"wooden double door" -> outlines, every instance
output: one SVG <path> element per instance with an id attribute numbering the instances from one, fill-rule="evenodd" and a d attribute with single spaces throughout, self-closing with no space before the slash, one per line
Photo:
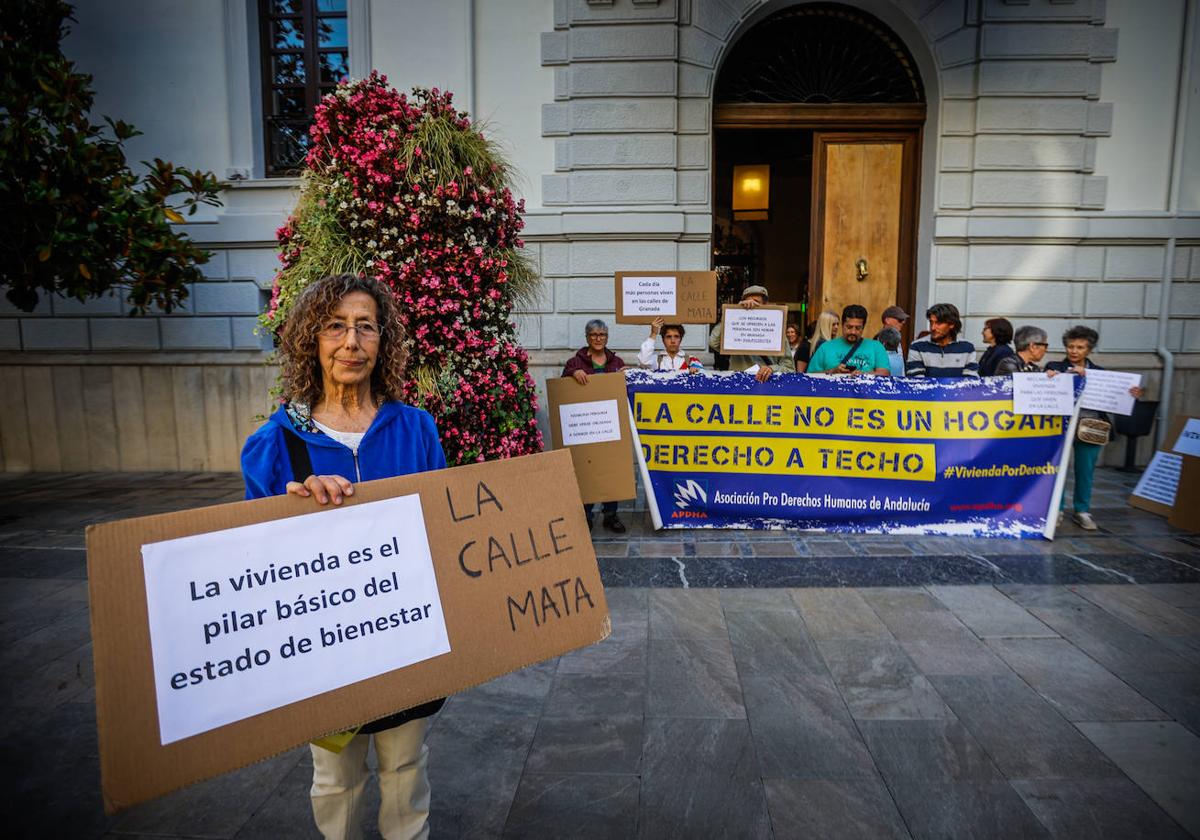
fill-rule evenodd
<path id="1" fill-rule="evenodd" d="M 868 309 L 867 336 L 879 330 L 882 310 L 896 303 L 915 316 L 907 326 L 920 324 L 920 316 L 913 311 L 915 300 L 917 216 L 921 130 L 925 117 L 925 104 L 877 105 L 729 104 L 716 106 L 714 126 L 725 129 L 810 129 L 813 133 L 813 162 L 810 230 L 795 232 L 809 237 L 809 270 L 806 302 L 810 321 L 825 310 L 839 313 L 848 304 L 859 303 Z"/>

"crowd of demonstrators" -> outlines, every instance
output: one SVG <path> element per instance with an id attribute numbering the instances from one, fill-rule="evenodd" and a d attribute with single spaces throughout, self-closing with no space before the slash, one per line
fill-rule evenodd
<path id="1" fill-rule="evenodd" d="M 887 352 L 889 364 L 890 375 L 894 377 L 904 377 L 905 362 L 900 349 L 902 336 L 898 329 L 888 326 L 875 335 L 875 339 L 881 343 Z"/>
<path id="2" fill-rule="evenodd" d="M 988 347 L 979 360 L 979 376 L 991 376 L 996 374 L 996 369 L 1001 360 L 1015 353 L 1011 343 L 1014 337 L 1014 329 L 1010 321 L 1004 318 L 992 318 L 985 322 L 981 334 L 984 342 Z"/>
<path id="3" fill-rule="evenodd" d="M 567 361 L 562 372 L 563 377 L 572 377 L 582 385 L 586 384 L 590 375 L 616 372 L 621 370 L 626 366 L 623 360 L 607 347 L 609 332 L 607 323 L 600 319 L 591 319 L 585 326 L 586 345 Z M 627 530 L 618 515 L 618 501 L 606 501 L 602 503 L 603 522 L 605 529 L 615 533 L 623 533 Z M 591 530 L 595 502 L 584 506 L 585 517 Z"/>
<path id="4" fill-rule="evenodd" d="M 682 324 L 665 324 L 663 317 L 658 317 L 651 323 L 649 337 L 643 341 L 638 353 L 638 361 L 644 367 L 659 371 L 684 371 L 692 373 L 702 370 L 703 366 L 699 359 L 680 350 L 682 340 L 686 333 Z M 660 354 L 655 353 L 655 339 L 660 333 L 665 352 Z"/>
<path id="5" fill-rule="evenodd" d="M 323 278 L 306 287 L 288 316 L 277 353 L 285 399 L 276 413 L 248 438 L 240 458 L 248 499 L 287 494 L 314 499 L 317 505 L 341 504 L 358 482 L 445 468 L 446 463 L 434 419 L 429 413 L 404 403 L 404 331 L 395 297 L 387 286 L 372 279 L 347 274 Z M 339 753 L 312 744 L 313 775 L 311 803 L 316 825 L 326 839 L 359 835 L 369 742 L 374 736 L 380 792 L 378 827 L 384 837 L 426 837 L 430 798 L 425 736 L 427 720 L 444 702 L 440 699 L 364 725 Z"/>
<path id="6" fill-rule="evenodd" d="M 1111 432 L 1111 420 L 1106 413 L 1086 408 L 1080 410 L 1079 425 L 1081 430 L 1072 444 L 1072 456 L 1074 460 L 1073 517 L 1075 523 L 1085 530 L 1096 530 L 1097 526 L 1090 512 L 1090 506 L 1094 474 L 1100 453 Z M 1099 335 L 1095 330 L 1085 326 L 1075 326 L 1064 332 L 1062 339 L 1066 354 L 1063 360 L 1049 363 L 1046 369 L 1086 377 L 1088 370 L 1103 369 L 1089 358 L 1098 343 Z M 1139 399 L 1144 393 L 1142 388 L 1135 386 L 1130 389 L 1131 395 Z M 1064 491 L 1059 516 L 1060 522 L 1067 505 L 1066 494 Z"/>
<path id="7" fill-rule="evenodd" d="M 843 309 L 840 327 L 840 335 L 823 343 L 814 353 L 808 365 L 808 373 L 814 373 L 889 376 L 890 370 L 887 352 L 879 341 L 862 337 L 868 314 L 864 306 L 852 304 Z"/>
<path id="8" fill-rule="evenodd" d="M 1043 369 L 1040 364 L 1048 350 L 1048 335 L 1043 329 L 1033 326 L 1023 326 L 1016 330 L 1014 338 L 1015 352 L 1002 358 L 995 366 L 994 375 L 1003 376 L 1018 372 L 1037 372 Z"/>
<path id="9" fill-rule="evenodd" d="M 794 355 L 794 365 L 797 373 L 805 373 L 813 353 L 826 341 L 830 340 L 838 335 L 839 325 L 839 318 L 836 312 L 826 311 L 819 315 L 808 338 L 800 344 Z"/>
<path id="10" fill-rule="evenodd" d="M 787 373 L 795 373 L 795 366 L 791 354 L 785 354 L 779 357 L 773 357 L 742 354 L 734 354 L 727 357 L 730 371 L 752 373 L 759 382 L 765 382 L 774 372 Z M 769 298 L 768 290 L 760 285 L 750 285 L 743 290 L 739 305 L 744 309 L 752 309 L 766 305 Z M 709 336 L 708 348 L 714 352 L 719 352 L 723 324 L 719 321 L 712 329 Z"/>
<path id="11" fill-rule="evenodd" d="M 927 337 L 913 342 L 908 351 L 905 370 L 908 377 L 945 378 L 978 377 L 978 369 L 975 348 L 971 342 L 959 339 L 962 323 L 957 307 L 948 303 L 938 303 L 930 307 L 926 312 L 929 324 L 929 333 Z"/>

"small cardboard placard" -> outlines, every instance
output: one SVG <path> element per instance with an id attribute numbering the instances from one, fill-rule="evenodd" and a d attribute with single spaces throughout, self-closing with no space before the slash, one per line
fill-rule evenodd
<path id="1" fill-rule="evenodd" d="M 359 484 L 341 507 L 316 510 L 312 499 L 282 496 L 91 526 L 86 533 L 102 787 L 105 811 L 110 814 L 187 785 L 239 768 L 315 739 L 448 695 L 608 637 L 612 626 L 568 453 L 553 452 Z"/>
<path id="2" fill-rule="evenodd" d="M 786 343 L 785 333 L 789 308 L 782 305 L 766 305 L 744 310 L 740 305 L 726 304 L 722 309 L 720 353 L 727 355 L 755 355 L 778 356 L 787 355 L 790 351 Z"/>
<path id="3" fill-rule="evenodd" d="M 1132 415 L 1135 397 L 1130 393 L 1130 389 L 1141 385 L 1142 376 L 1138 374 L 1098 369 L 1090 369 L 1084 379 L 1085 385 L 1080 401 L 1080 407 L 1124 415 Z"/>
<path id="4" fill-rule="evenodd" d="M 628 402 L 624 373 L 592 374 L 583 386 L 572 377 L 547 379 L 548 409 L 553 447 L 570 449 L 581 499 L 584 504 L 631 499 L 637 497 L 633 468 L 632 436 L 629 423 Z"/>
<path id="5" fill-rule="evenodd" d="M 649 324 L 660 316 L 668 323 L 691 324 L 712 324 L 717 320 L 717 288 L 715 271 L 623 271 L 615 273 L 614 297 L 616 308 L 616 322 L 628 324 Z"/>
<path id="6" fill-rule="evenodd" d="M 1075 407 L 1074 386 L 1075 374 L 1065 374 L 1052 377 L 1040 372 L 1017 372 L 1012 374 L 1013 396 L 1013 413 L 1017 415 L 1059 415 L 1068 416 L 1074 413 Z"/>
<path id="7" fill-rule="evenodd" d="M 1168 518 L 1172 516 L 1178 502 L 1185 458 L 1173 449 L 1187 423 L 1198 419 L 1184 415 L 1176 415 L 1171 421 L 1164 439 L 1165 449 L 1157 450 L 1127 501 L 1130 506 Z M 1193 498 L 1193 509 L 1200 504 L 1200 495 Z"/>

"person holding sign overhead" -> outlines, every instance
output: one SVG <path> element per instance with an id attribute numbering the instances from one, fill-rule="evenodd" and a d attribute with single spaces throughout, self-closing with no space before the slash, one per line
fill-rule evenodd
<path id="1" fill-rule="evenodd" d="M 404 333 L 394 296 L 385 285 L 373 279 L 345 274 L 322 278 L 303 290 L 286 321 L 278 353 L 285 401 L 264 425 L 251 435 L 243 448 L 241 460 L 248 500 L 286 493 L 313 499 L 317 505 L 341 504 L 358 482 L 446 468 L 446 461 L 432 415 L 402 402 L 405 364 Z M 379 828 L 384 837 L 426 837 L 430 798 L 425 741 L 427 717 L 437 712 L 444 701 L 438 700 L 364 725 L 338 753 L 314 744 L 311 800 L 316 825 L 326 839 L 358 836 L 367 771 L 366 758 L 371 734 L 375 739 L 381 797 Z"/>
<path id="2" fill-rule="evenodd" d="M 759 382 L 766 382 L 776 369 L 766 356 L 738 355 L 729 355 L 729 371 L 752 373 Z M 744 309 L 752 309 L 766 305 L 769 297 L 768 289 L 760 285 L 750 285 L 743 290 L 739 305 Z M 708 343 L 709 348 L 716 353 L 720 350 L 723 324 L 718 323 L 711 330 Z M 795 366 L 791 353 L 785 353 L 775 363 L 779 372 L 795 373 Z"/>
<path id="3" fill-rule="evenodd" d="M 841 335 L 821 344 L 814 353 L 807 369 L 809 373 L 890 376 L 890 366 L 886 349 L 879 341 L 862 337 L 868 314 L 866 308 L 857 304 L 850 304 L 842 310 Z"/>
<path id="4" fill-rule="evenodd" d="M 1076 437 L 1071 447 L 1075 470 L 1073 500 L 1074 512 L 1073 521 L 1083 530 L 1097 530 L 1098 526 L 1089 512 L 1094 474 L 1099 456 L 1111 433 L 1111 420 L 1106 413 L 1092 409 L 1081 408 Z M 1046 364 L 1047 370 L 1074 374 L 1086 378 L 1088 370 L 1103 370 L 1089 358 L 1097 343 L 1100 335 L 1094 329 L 1080 325 L 1066 330 L 1061 338 L 1067 353 L 1065 359 Z M 1145 393 L 1140 386 L 1130 387 L 1130 393 L 1136 400 Z M 1066 495 L 1064 491 L 1059 515 L 1060 521 L 1066 508 Z"/>
<path id="5" fill-rule="evenodd" d="M 566 362 L 562 373 L 563 377 L 572 377 L 582 385 L 586 384 L 590 374 L 612 373 L 619 371 L 626 366 L 622 359 L 607 347 L 608 329 L 607 323 L 600 319 L 591 319 L 585 326 L 585 336 L 587 344 Z M 626 528 L 617 514 L 618 501 L 604 501 L 602 505 L 603 522 L 605 529 L 615 533 L 625 533 Z M 592 518 L 594 503 L 585 505 L 584 511 L 590 531 L 592 525 Z"/>
<path id="6" fill-rule="evenodd" d="M 680 352 L 680 345 L 685 333 L 684 326 L 677 324 L 664 324 L 663 317 L 658 317 L 651 323 L 649 337 L 643 341 L 638 354 L 639 363 L 644 367 L 659 371 L 685 371 L 691 373 L 697 372 L 702 369 L 702 365 L 696 357 Z M 656 355 L 654 351 L 654 339 L 661 333 L 665 353 Z"/>

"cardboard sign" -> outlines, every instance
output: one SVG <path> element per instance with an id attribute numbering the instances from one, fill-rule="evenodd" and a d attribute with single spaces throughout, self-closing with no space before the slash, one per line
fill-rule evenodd
<path id="1" fill-rule="evenodd" d="M 1196 457 L 1200 457 L 1200 419 L 1189 418 L 1172 444 L 1173 451 L 1181 455 Z"/>
<path id="2" fill-rule="evenodd" d="M 786 355 L 791 352 L 786 343 L 785 330 L 788 314 L 788 307 L 767 305 L 745 310 L 741 306 L 728 304 L 723 307 L 720 352 L 727 355 Z"/>
<path id="3" fill-rule="evenodd" d="M 1196 515 L 1200 508 L 1200 458 L 1185 454 L 1180 456 L 1182 461 L 1174 504 L 1168 520 L 1170 525 L 1193 533 L 1200 532 L 1200 518 Z"/>
<path id="4" fill-rule="evenodd" d="M 1179 441 L 1181 434 L 1189 422 L 1200 422 L 1200 418 L 1178 415 L 1171 420 L 1164 438 L 1166 449 L 1157 450 L 1128 500 L 1130 506 L 1168 518 L 1172 516 L 1178 495 L 1185 458 L 1173 449 L 1173 445 Z M 1192 500 L 1194 507 L 1200 506 L 1200 496 Z M 1165 501 L 1169 495 L 1170 502 Z"/>
<path id="5" fill-rule="evenodd" d="M 586 385 L 581 385 L 572 377 L 547 379 L 547 389 L 553 446 L 557 449 L 569 448 L 574 464 L 574 472 L 583 504 L 636 498 L 636 487 L 633 470 L 633 452 L 627 405 L 628 401 L 624 373 L 589 375 Z M 614 415 L 620 437 L 612 438 Z"/>
<path id="6" fill-rule="evenodd" d="M 1074 375 L 1060 375 L 1051 377 L 1039 372 L 1020 372 L 1012 374 L 1013 396 L 1013 413 L 1017 415 L 1070 415 L 1074 413 L 1075 404 L 1074 391 Z"/>
<path id="7" fill-rule="evenodd" d="M 86 531 L 103 800 L 107 814 L 271 756 L 318 737 L 360 725 L 604 639 L 612 627 L 569 456 L 556 452 L 358 484 L 342 507 L 317 510 L 311 499 L 283 496 L 92 526 Z M 173 541 L 261 524 L 275 525 L 238 549 L 197 541 L 210 560 L 207 569 Z M 408 652 L 396 655 L 413 663 L 399 668 L 370 645 L 381 639 Z M 174 603 L 181 614 L 176 622 L 163 625 L 162 605 Z M 248 696 L 231 702 L 228 691 L 211 692 L 219 684 L 238 688 Z M 419 554 L 424 539 L 435 580 L 422 580 L 428 562 Z M 199 640 L 204 662 L 179 642 Z M 211 552 L 243 550 L 240 563 Z M 289 536 L 276 544 L 262 538 L 283 529 Z M 266 696 L 271 681 L 282 684 L 281 696 Z M 205 708 L 213 697 L 223 697 L 217 714 Z M 326 668 L 322 656 L 332 660 L 332 673 L 306 674 Z M 364 532 L 359 516 L 375 520 Z"/>
<path id="8" fill-rule="evenodd" d="M 615 273 L 614 297 L 616 309 L 616 323 L 649 324 L 659 316 L 668 323 L 691 324 L 711 324 L 717 320 L 716 271 L 626 271 Z"/>
<path id="9" fill-rule="evenodd" d="M 1085 408 L 1125 415 L 1132 415 L 1135 399 L 1130 392 L 1131 388 L 1140 386 L 1142 377 L 1138 374 L 1096 369 L 1089 370 L 1084 378 L 1085 386 L 1080 402 L 1081 408 Z"/>

